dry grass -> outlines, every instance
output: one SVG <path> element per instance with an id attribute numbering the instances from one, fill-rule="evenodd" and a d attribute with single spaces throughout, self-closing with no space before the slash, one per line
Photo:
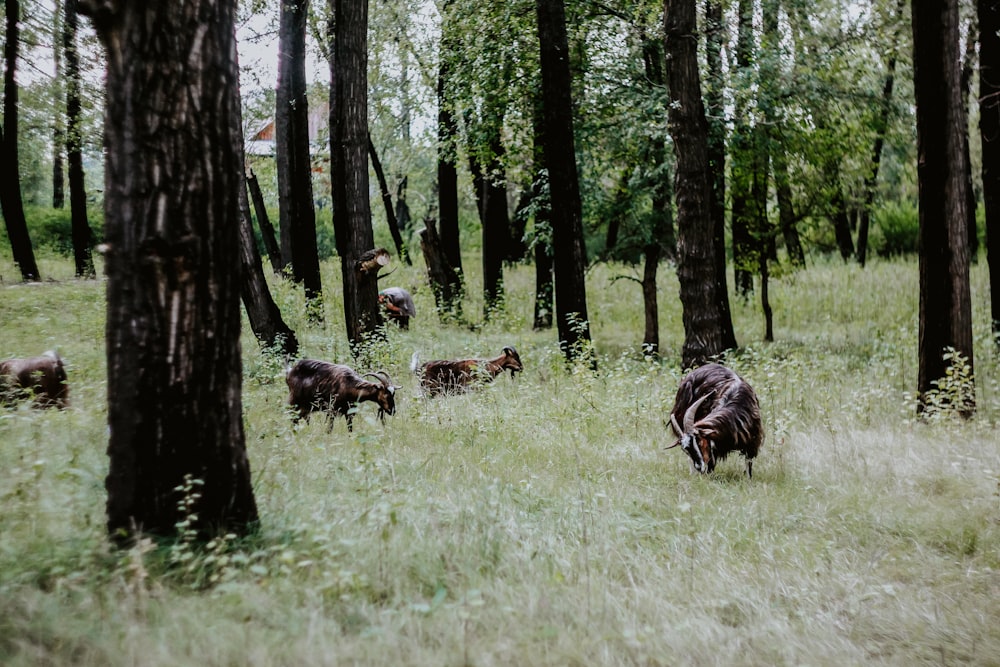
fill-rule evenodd
<path id="1" fill-rule="evenodd" d="M 246 333 L 244 414 L 256 494 L 264 522 L 259 535 L 198 550 L 184 544 L 115 553 L 103 537 L 106 416 L 104 407 L 103 284 L 68 279 L 36 286 L 0 283 L 0 355 L 28 355 L 57 345 L 69 361 L 74 404 L 67 412 L 0 411 L 0 662 L 5 664 L 142 665 L 406 664 L 411 665 L 692 665 L 999 664 L 1000 619 L 1000 364 L 988 341 L 985 263 L 974 268 L 979 412 L 968 424 L 944 415 L 929 424 L 914 422 L 911 398 L 916 376 L 916 265 L 912 262 L 873 263 L 865 270 L 821 262 L 773 284 L 777 344 L 764 345 L 756 305 L 733 302 L 741 350 L 728 361 L 759 389 L 768 436 L 749 482 L 740 460 L 728 460 L 710 477 L 692 476 L 680 451 L 661 451 L 669 442 L 662 423 L 679 379 L 680 313 L 672 267 L 661 269 L 661 319 L 666 362 L 645 361 L 636 352 L 642 329 L 640 289 L 629 281 L 610 282 L 621 267 L 597 267 L 588 275 L 591 316 L 601 367 L 597 375 L 563 365 L 552 332 L 531 332 L 531 269 L 508 270 L 508 310 L 482 326 L 473 283 L 467 311 L 476 326 L 438 326 L 420 267 L 399 269 L 393 279 L 414 291 L 420 318 L 370 355 L 402 385 L 398 414 L 381 427 L 366 405 L 351 436 L 341 419 L 328 434 L 322 418 L 295 429 L 283 411 L 282 362 L 260 352 Z M 479 393 L 430 401 L 420 398 L 406 368 L 414 349 L 423 357 L 495 354 L 504 344 L 516 344 L 527 370 L 513 382 L 506 376 Z M 310 327 L 299 314 L 302 294 L 282 284 L 274 290 L 309 356 L 347 362 L 336 265 L 324 266 L 329 295 L 326 325 Z"/>

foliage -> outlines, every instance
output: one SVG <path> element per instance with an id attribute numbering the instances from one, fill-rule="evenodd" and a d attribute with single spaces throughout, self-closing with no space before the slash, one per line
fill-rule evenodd
<path id="1" fill-rule="evenodd" d="M 911 202 L 886 203 L 875 212 L 872 244 L 879 256 L 890 257 L 916 253 L 918 249 L 919 229 L 919 213 L 915 204 Z"/>
<path id="2" fill-rule="evenodd" d="M 31 241 L 36 250 L 48 249 L 66 256 L 73 256 L 71 212 L 70 208 L 57 209 L 38 207 L 26 207 L 25 212 Z M 103 210 L 95 206 L 90 206 L 87 213 L 94 244 L 100 243 L 103 238 Z M 0 244 L 9 245 L 5 228 L 0 225 Z"/>

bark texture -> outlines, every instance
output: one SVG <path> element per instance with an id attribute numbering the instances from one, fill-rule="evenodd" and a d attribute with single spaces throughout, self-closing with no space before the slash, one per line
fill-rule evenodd
<path id="1" fill-rule="evenodd" d="M 105 209 L 107 253 L 107 346 L 109 422 L 108 529 L 113 538 L 126 543 L 139 534 L 175 535 L 180 521 L 203 536 L 224 531 L 245 532 L 257 519 L 242 425 L 240 335 L 239 189 L 244 184 L 231 128 L 238 74 L 233 56 L 235 0 L 176 0 L 167 4 L 81 0 L 80 8 L 90 13 L 107 54 L 105 138 Z"/>
<path id="2" fill-rule="evenodd" d="M 982 173 L 986 232 L 987 258 L 990 280 L 990 295 L 992 332 L 995 344 L 1000 348 L 1000 0 L 978 0 L 977 7 L 980 29 L 980 130 L 982 141 Z"/>

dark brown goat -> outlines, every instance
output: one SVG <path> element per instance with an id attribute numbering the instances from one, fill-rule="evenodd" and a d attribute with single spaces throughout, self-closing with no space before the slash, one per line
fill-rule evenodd
<path id="1" fill-rule="evenodd" d="M 353 416 L 359 402 L 374 401 L 379 405 L 378 418 L 384 422 L 384 414 L 394 415 L 395 411 L 394 395 L 397 388 L 384 371 L 360 375 L 350 367 L 318 360 L 305 359 L 299 361 L 286 371 L 286 382 L 289 388 L 289 404 L 296 412 L 295 419 L 308 418 L 313 411 L 322 411 L 328 415 L 330 430 L 337 415 L 345 416 L 349 431 L 353 431 Z M 368 376 L 375 377 L 379 382 L 370 382 L 363 379 Z"/>
<path id="2" fill-rule="evenodd" d="M 0 399 L 7 404 L 12 404 L 20 398 L 33 397 L 35 406 L 43 408 L 52 407 L 65 408 L 69 402 L 69 390 L 66 373 L 63 361 L 57 352 L 49 351 L 40 356 L 23 359 L 10 359 L 0 363 Z"/>
<path id="3" fill-rule="evenodd" d="M 670 421 L 678 439 L 671 447 L 680 445 L 691 459 L 693 470 L 702 473 L 713 472 L 717 460 L 723 459 L 732 452 L 739 452 L 745 457 L 747 477 L 752 477 L 752 464 L 764 439 L 758 399 L 752 387 L 730 369 L 714 363 L 700 367 L 688 374 L 680 384 L 670 416 Z"/>
<path id="4" fill-rule="evenodd" d="M 418 374 L 420 385 L 425 392 L 431 396 L 459 393 L 479 384 L 488 383 L 505 370 L 510 370 L 512 378 L 517 372 L 523 371 L 523 365 L 514 346 L 505 346 L 498 357 L 493 359 L 435 360 L 419 365 L 418 355 L 414 353 L 411 363 L 411 370 Z"/>

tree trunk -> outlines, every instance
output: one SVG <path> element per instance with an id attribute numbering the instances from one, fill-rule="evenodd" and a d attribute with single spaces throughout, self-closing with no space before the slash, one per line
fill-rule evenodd
<path id="1" fill-rule="evenodd" d="M 827 158 L 825 166 L 825 171 L 828 181 L 831 185 L 831 205 L 832 209 L 830 216 L 834 227 L 836 242 L 842 258 L 846 262 L 854 253 L 854 248 L 851 230 L 849 213 L 840 178 L 840 171 L 839 156 L 830 154 Z"/>
<path id="2" fill-rule="evenodd" d="M 753 271 L 757 268 L 756 245 L 752 230 L 755 226 L 753 194 L 755 147 L 753 139 L 753 130 L 750 120 L 750 90 L 736 93 L 733 130 L 730 147 L 732 212 L 731 219 L 735 290 L 744 299 L 753 291 Z M 753 0 L 738 0 L 738 30 L 736 50 L 736 62 L 739 74 L 749 81 L 757 78 L 752 72 L 755 65 L 754 51 Z"/>
<path id="3" fill-rule="evenodd" d="M 976 215 L 977 201 L 973 182 L 968 131 L 963 131 L 963 145 L 967 199 L 966 211 L 967 215 L 968 251 L 971 263 L 975 263 L 978 257 L 979 243 Z M 969 100 L 973 75 L 975 67 L 976 49 L 978 40 L 976 21 L 970 21 L 966 37 L 965 54 L 962 60 L 960 79 L 961 107 L 965 118 L 962 128 L 968 128 L 969 106 Z"/>
<path id="4" fill-rule="evenodd" d="M 779 219 L 779 225 L 790 263 L 795 267 L 801 268 L 805 266 L 805 260 L 804 253 L 797 227 L 797 219 L 795 211 L 788 169 L 788 162 L 783 139 L 779 133 L 773 145 L 772 166 L 775 183 L 775 190 Z"/>
<path id="5" fill-rule="evenodd" d="M 412 264 L 402 238 L 393 207 L 391 193 L 389 192 L 383 168 L 369 132 L 367 145 L 369 156 L 379 184 L 381 196 L 386 214 L 387 223 L 397 251 L 397 255 L 408 265 Z"/>
<path id="6" fill-rule="evenodd" d="M 460 249 L 458 191 L 456 160 L 456 144 L 458 129 L 447 88 L 450 75 L 450 58 L 454 57 L 451 50 L 450 28 L 448 22 L 453 0 L 443 0 L 440 55 L 437 88 L 438 114 L 437 132 L 438 136 L 438 160 L 437 164 L 438 186 L 438 208 L 440 235 L 443 250 L 450 266 L 454 268 L 461 279 L 462 273 L 462 261 Z"/>
<path id="7" fill-rule="evenodd" d="M 318 254 L 308 126 L 307 82 L 305 72 L 306 32 L 309 0 L 281 0 L 279 28 L 278 81 L 276 96 L 275 133 L 281 239 L 284 262 L 291 265 L 293 279 L 303 285 L 310 319 L 314 321 L 323 319 L 321 278 Z"/>
<path id="8" fill-rule="evenodd" d="M 587 310 L 585 279 L 586 251 L 583 238 L 582 209 L 576 163 L 571 88 L 572 82 L 568 58 L 568 43 L 563 0 L 536 0 L 542 83 L 542 100 L 545 121 L 544 152 L 550 183 L 557 329 L 561 348 L 570 362 L 586 354 L 592 367 L 596 369 L 596 358 L 592 355 L 590 325 Z"/>
<path id="9" fill-rule="evenodd" d="M 678 240 L 678 269 L 685 335 L 682 351 L 682 365 L 687 368 L 703 363 L 725 351 L 727 342 L 726 333 L 732 330 L 732 322 L 726 320 L 729 311 L 721 309 L 719 304 L 729 296 L 719 293 L 716 271 L 716 245 L 713 237 L 714 227 L 710 222 L 711 190 L 708 161 L 708 129 L 701 95 L 695 34 L 695 0 L 664 0 L 665 44 L 670 101 L 669 122 L 677 159 L 675 182 Z"/>
<path id="10" fill-rule="evenodd" d="M 533 211 L 533 234 L 535 273 L 535 297 L 533 313 L 533 329 L 550 329 L 553 324 L 554 300 L 554 266 L 552 250 L 552 232 L 550 190 L 548 176 L 545 165 L 545 123 L 543 103 L 539 81 L 532 88 L 532 129 L 533 133 L 531 199 Z"/>
<path id="11" fill-rule="evenodd" d="M 435 221 L 428 217 L 425 221 L 425 228 L 419 231 L 421 247 L 427 269 L 429 282 L 435 297 L 435 303 L 440 322 L 444 323 L 461 318 L 461 283 L 458 275 L 450 265 L 443 249 L 443 245 L 435 227 Z"/>
<path id="12" fill-rule="evenodd" d="M 978 0 L 977 9 L 980 31 L 980 130 L 982 145 L 982 173 L 986 231 L 987 259 L 989 271 L 992 332 L 995 345 L 1000 349 L 1000 0 Z"/>
<path id="13" fill-rule="evenodd" d="M 262 240 L 274 273 L 279 276 L 283 275 L 285 266 L 282 262 L 282 257 L 276 236 L 268 214 L 258 180 L 252 169 L 248 169 L 245 179 L 257 218 L 261 233 Z"/>
<path id="14" fill-rule="evenodd" d="M 706 56 L 708 71 L 704 100 L 708 110 L 707 153 L 710 188 L 710 201 L 708 209 L 712 228 L 715 262 L 714 267 L 718 310 L 724 349 L 735 348 L 737 343 L 732 325 L 729 301 L 725 241 L 725 214 L 726 182 L 725 175 L 726 149 L 725 102 L 724 97 L 725 85 L 722 65 L 725 40 L 722 6 L 721 0 L 706 0 L 705 11 Z"/>
<path id="15" fill-rule="evenodd" d="M 299 348 L 296 333 L 284 322 L 279 308 L 273 299 L 264 274 L 261 259 L 254 236 L 245 164 L 242 106 L 237 77 L 237 85 L 232 88 L 232 111 L 230 117 L 233 147 L 239 164 L 244 165 L 243 178 L 238 182 L 239 237 L 242 274 L 241 295 L 251 328 L 262 347 L 281 352 L 287 359 L 296 356 Z M 238 64 L 238 53 L 234 39 L 231 48 L 233 62 Z M 239 66 L 234 67 L 238 78 Z"/>
<path id="16" fill-rule="evenodd" d="M 957 0 L 928 1 L 912 0 L 913 49 L 918 151 L 919 214 L 919 283 L 920 287 L 918 396 L 921 410 L 925 407 L 927 393 L 933 389 L 935 382 L 945 377 L 949 364 L 944 355 L 949 348 L 961 353 L 973 369 L 973 349 L 966 207 L 967 203 L 963 142 L 965 116 L 961 107 Z M 974 412 L 974 395 L 955 406 L 964 416 Z"/>
<path id="17" fill-rule="evenodd" d="M 79 9 L 90 14 L 107 53 L 105 139 L 106 155 L 107 333 L 109 426 L 108 531 L 122 545 L 141 535 L 173 536 L 194 531 L 201 537 L 228 532 L 245 533 L 258 519 L 244 437 L 241 403 L 239 193 L 244 178 L 231 132 L 238 75 L 235 59 L 235 0 L 178 0 L 168 3 L 112 3 L 82 0 Z"/>
<path id="18" fill-rule="evenodd" d="M 54 77 L 53 84 L 54 93 L 53 110 L 52 195 L 52 209 L 63 209 L 65 202 L 64 148 L 66 143 L 63 114 L 63 82 L 66 76 L 63 66 L 63 52 L 65 48 L 66 32 L 64 21 L 64 8 L 60 0 L 55 0 L 53 15 L 53 29 L 52 33 Z"/>
<path id="19" fill-rule="evenodd" d="M 82 107 L 80 93 L 81 80 L 77 47 L 77 31 L 78 25 L 77 0 L 65 0 L 64 43 L 66 70 L 66 108 L 67 124 L 66 147 L 69 175 L 72 240 L 77 277 L 92 278 L 96 275 L 92 252 L 93 238 L 88 218 L 86 189 L 82 150 Z"/>
<path id="20" fill-rule="evenodd" d="M 4 52 L 4 95 L 3 126 L 0 135 L 0 202 L 14 261 L 21 273 L 23 281 L 38 280 L 40 276 L 34 255 L 24 211 L 20 187 L 18 136 L 18 89 L 16 73 L 20 36 L 19 31 L 20 3 L 16 0 L 5 0 L 5 14 L 6 22 Z"/>
<path id="21" fill-rule="evenodd" d="M 891 102 L 894 85 L 900 35 L 904 24 L 903 15 L 906 0 L 897 0 L 895 15 L 896 26 L 886 65 L 886 73 L 879 113 L 875 123 L 875 137 L 870 170 L 863 185 L 864 199 L 859 219 L 856 254 L 858 262 L 863 268 L 866 264 L 871 213 L 874 203 L 878 175 L 883 147 L 891 110 Z"/>
<path id="22" fill-rule="evenodd" d="M 368 129 L 367 114 L 367 37 L 368 7 L 367 0 L 330 0 L 334 34 L 331 42 L 334 46 L 331 64 L 331 125 L 330 132 L 335 231 L 341 258 L 344 299 L 344 310 L 348 339 L 355 353 L 359 353 L 359 346 L 378 332 L 383 324 L 378 302 L 377 271 L 363 270 L 359 261 L 364 253 L 375 248 L 370 214 L 367 148 Z"/>
<path id="23" fill-rule="evenodd" d="M 491 142 L 491 158 L 487 164 L 481 164 L 474 152 L 470 157 L 470 169 L 472 173 L 478 210 L 482 228 L 482 258 L 483 274 L 484 320 L 489 321 L 491 313 L 503 307 L 504 298 L 503 277 L 503 263 L 509 243 L 509 219 L 506 196 L 506 179 L 501 160 L 503 152 L 499 127 L 488 129 L 493 135 Z"/>

